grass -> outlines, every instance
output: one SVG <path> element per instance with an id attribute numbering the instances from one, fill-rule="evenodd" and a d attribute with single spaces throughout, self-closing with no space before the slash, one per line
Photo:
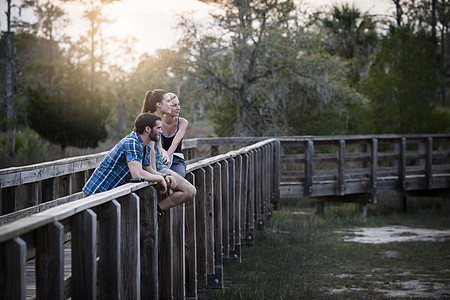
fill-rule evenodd
<path id="1" fill-rule="evenodd" d="M 407 213 L 400 213 L 373 205 L 369 207 L 368 218 L 361 217 L 354 204 L 341 204 L 339 205 L 327 205 L 323 216 L 315 216 L 315 208 L 294 206 L 286 207 L 274 213 L 272 218 L 266 222 L 265 230 L 257 232 L 254 245 L 242 247 L 242 263 L 231 263 L 224 266 L 226 288 L 217 290 L 205 290 L 201 297 L 209 299 L 362 299 L 411 298 L 404 296 L 396 296 L 396 292 L 411 289 L 406 283 L 410 283 L 414 287 L 414 283 L 426 281 L 430 288 L 444 287 L 443 295 L 450 298 L 450 241 L 440 242 L 417 242 L 378 244 L 363 244 L 343 241 L 344 234 L 335 231 L 360 227 L 376 227 L 394 225 L 440 229 L 450 229 L 450 218 L 439 210 L 434 208 L 420 208 L 411 210 Z M 434 293 L 432 289 L 430 294 L 422 294 L 419 298 L 426 298 Z M 395 254 L 394 257 L 385 253 Z"/>

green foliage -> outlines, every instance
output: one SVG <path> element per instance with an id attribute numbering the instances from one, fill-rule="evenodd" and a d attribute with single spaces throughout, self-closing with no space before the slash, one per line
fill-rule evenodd
<path id="1" fill-rule="evenodd" d="M 360 82 L 359 90 L 371 99 L 368 122 L 366 124 L 368 132 L 379 133 L 426 133 L 449 132 L 450 116 L 446 111 L 438 111 L 433 103 L 438 84 L 437 79 L 431 68 L 432 63 L 431 46 L 428 39 L 428 35 L 422 32 L 415 33 L 405 28 L 401 30 L 392 29 L 389 35 L 383 39 L 382 46 L 377 54 L 375 63 L 371 66 L 370 76 Z"/>
<path id="2" fill-rule="evenodd" d="M 30 88 L 29 93 L 30 102 L 28 109 L 28 115 L 31 127 L 42 136 L 51 142 L 59 144 L 64 148 L 67 146 L 86 147 L 96 147 L 98 143 L 105 140 L 107 136 L 107 132 L 105 126 L 105 120 L 109 111 L 103 103 L 104 99 L 101 95 L 95 93 L 91 93 L 84 88 L 75 85 L 63 90 L 59 90 L 51 94 L 43 88 L 39 87 L 34 89 Z"/>
<path id="3" fill-rule="evenodd" d="M 50 158 L 48 151 L 50 144 L 46 141 L 41 138 L 41 136 L 31 129 L 26 127 L 24 128 L 19 128 L 16 133 L 15 146 L 15 156 L 14 160 L 21 165 L 42 161 L 46 158 Z M 6 153 L 6 134 L 2 133 L 0 136 L 0 152 Z M 15 164 L 8 160 L 7 160 L 5 156 L 0 156 L 0 165 L 4 167 L 7 166 L 16 166 L 19 164 Z"/>

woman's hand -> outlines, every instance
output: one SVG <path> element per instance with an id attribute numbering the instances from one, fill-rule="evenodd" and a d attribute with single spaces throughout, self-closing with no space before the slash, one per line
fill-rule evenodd
<path id="1" fill-rule="evenodd" d="M 170 163 L 170 157 L 167 152 L 167 151 L 163 149 L 161 153 L 163 163 L 167 165 Z"/>

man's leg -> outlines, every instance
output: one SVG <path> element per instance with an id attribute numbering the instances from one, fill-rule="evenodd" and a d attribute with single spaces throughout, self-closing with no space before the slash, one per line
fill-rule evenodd
<path id="1" fill-rule="evenodd" d="M 173 171 L 169 169 L 162 169 L 158 172 L 165 174 L 169 174 L 175 178 L 178 186 L 174 189 L 172 194 L 159 203 L 162 210 L 165 210 L 183 203 L 189 200 L 194 198 L 196 194 L 196 188 L 192 184 L 182 177 Z"/>

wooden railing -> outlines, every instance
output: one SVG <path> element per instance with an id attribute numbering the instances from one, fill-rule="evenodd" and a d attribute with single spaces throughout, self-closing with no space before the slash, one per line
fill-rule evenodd
<path id="1" fill-rule="evenodd" d="M 282 198 L 293 197 L 305 197 L 311 200 L 328 201 L 332 200 L 343 201 L 352 201 L 366 203 L 375 202 L 379 191 L 390 191 L 404 196 L 421 191 L 427 195 L 434 194 L 441 196 L 448 191 L 448 175 L 450 171 L 450 134 L 435 134 L 433 135 L 382 135 L 278 137 L 282 147 L 281 154 L 281 170 L 280 181 Z M 84 183 L 104 154 L 100 153 L 86 156 L 65 159 L 52 162 L 0 170 L 1 208 L 0 225 L 72 200 L 81 198 L 80 192 Z M 202 138 L 185 140 L 184 145 L 185 156 L 190 163 L 258 142 L 265 138 L 253 138 L 233 137 L 231 138 Z"/>
<path id="2" fill-rule="evenodd" d="M 81 190 L 87 179 L 107 152 L 102 152 L 95 154 L 69 158 L 26 166 L 0 169 L 0 187 L 1 191 L 0 212 L 0 225 L 4 224 L 52 207 L 82 198 Z M 184 140 L 183 150 L 189 163 L 241 148 L 263 140 L 262 138 L 200 138 Z"/>
<path id="3" fill-rule="evenodd" d="M 282 148 L 282 166 L 281 181 L 283 185 L 282 193 L 283 197 L 296 196 L 304 196 L 312 198 L 333 196 L 346 196 L 354 194 L 368 194 L 371 201 L 375 201 L 377 192 L 382 191 L 388 191 L 405 194 L 409 192 L 441 190 L 450 188 L 449 180 L 450 172 L 450 135 L 377 135 L 370 136 L 314 137 L 286 138 L 281 140 Z"/>
<path id="4" fill-rule="evenodd" d="M 280 197 L 300 197 L 317 201 L 351 201 L 359 203 L 375 203 L 377 194 L 384 190 L 404 196 L 413 195 L 439 196 L 450 200 L 450 134 L 435 135 L 397 135 L 281 137 L 275 139 L 253 138 L 222 138 L 185 140 L 184 150 L 188 160 L 187 177 L 197 188 L 196 200 L 174 209 L 158 220 L 155 213 L 156 198 L 161 197 L 150 183 L 128 184 L 103 194 L 82 198 L 80 191 L 87 178 L 104 155 L 103 153 L 23 167 L 0 170 L 1 203 L 0 230 L 0 299 L 23 295 L 25 282 L 23 269 L 26 262 L 35 259 L 33 272 L 36 276 L 36 295 L 45 298 L 61 297 L 89 298 L 96 293 L 102 298 L 132 297 L 153 298 L 196 298 L 198 287 L 221 287 L 224 261 L 240 261 L 240 246 L 253 243 L 255 229 L 264 227 L 265 218 L 275 209 L 281 208 Z M 71 268 L 61 276 L 63 245 L 71 250 L 69 257 Z"/>
<path id="5" fill-rule="evenodd" d="M 0 227 L 0 299 L 25 299 L 27 291 L 35 289 L 36 299 L 97 299 L 168 299 L 197 298 L 197 289 L 205 287 L 221 287 L 223 283 L 223 263 L 227 261 L 241 261 L 241 245 L 253 243 L 255 229 L 264 227 L 265 220 L 279 203 L 279 187 L 280 143 L 274 138 L 187 165 L 187 178 L 197 187 L 197 195 L 194 200 L 172 209 L 159 219 L 156 214 L 156 203 L 159 196 L 153 185 L 148 182 L 127 184 L 110 191 L 84 198 L 77 193 L 66 196 L 67 186 L 82 185 L 71 179 L 77 177 L 86 179 L 89 171 L 96 163 L 98 156 L 90 156 L 83 162 L 70 161 L 50 163 L 43 168 L 30 167 L 19 174 L 11 172 L 2 173 L 2 202 L 5 206 L 6 199 L 16 199 L 13 209 L 17 210 L 18 199 L 21 192 L 32 199 L 24 202 L 34 206 L 10 213 L 5 225 Z M 65 197 L 42 203 L 48 185 L 52 186 L 51 191 Z M 30 287 L 27 270 L 34 275 L 35 284 Z M 20 193 L 18 185 L 10 184 L 19 180 L 24 188 Z M 34 258 L 34 264 L 27 268 L 27 262 Z M 42 181 L 29 180 L 43 175 Z M 43 182 L 52 179 L 52 184 Z"/>

